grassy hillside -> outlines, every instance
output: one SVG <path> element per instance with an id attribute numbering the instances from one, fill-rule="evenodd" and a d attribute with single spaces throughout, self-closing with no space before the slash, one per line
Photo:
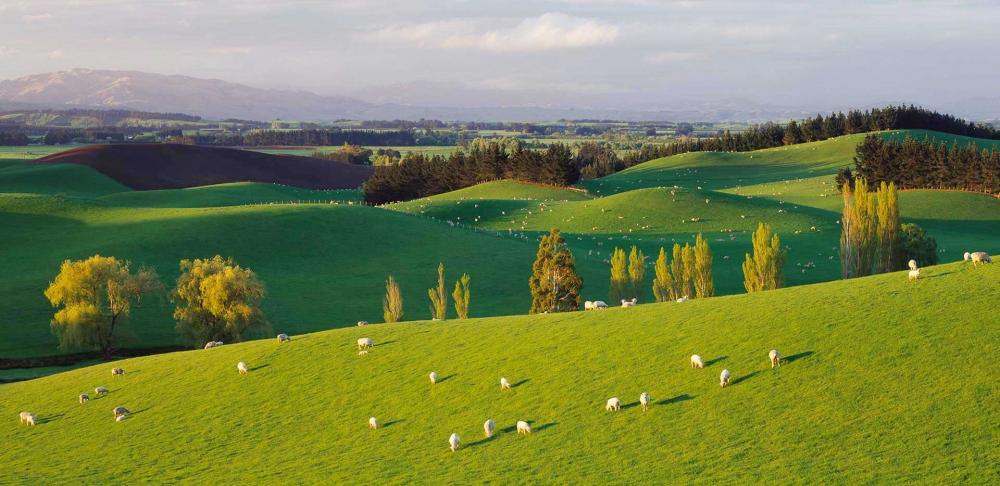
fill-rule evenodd
<path id="1" fill-rule="evenodd" d="M 561 483 L 638 482 L 741 484 L 755 482 L 931 483 L 991 483 L 997 478 L 1000 388 L 994 356 L 1000 342 L 1000 328 L 983 318 L 995 314 L 995 300 L 982 297 L 1000 295 L 1000 267 L 957 263 L 927 268 L 919 282 L 908 282 L 904 273 L 684 303 L 656 304 L 598 312 L 369 326 L 296 336 L 281 346 L 274 339 L 121 361 L 127 375 L 112 380 L 108 363 L 0 388 L 0 441 L 5 483 L 219 482 L 223 480 L 343 483 L 362 477 L 395 484 L 489 482 Z M 109 386 L 111 394 L 80 406 L 75 397 L 98 386 Z M 40 423 L 33 428 L 18 425 L 14 416 L 23 409 L 36 413 Z M 368 356 L 358 357 L 353 343 L 363 335 L 377 343 Z M 769 369 L 765 355 L 776 347 L 787 357 L 780 369 Z M 512 432 L 516 420 L 529 420 L 536 431 L 528 437 Z M 117 424 L 109 411 L 120 404 L 136 413 Z M 456 454 L 447 450 L 447 438 L 453 431 L 461 435 L 464 445 Z M 484 441 L 482 422 L 494 418 L 500 434 Z M 604 402 L 615 395 L 625 404 L 619 413 L 604 412 Z M 705 370 L 690 369 L 687 358 L 696 352 L 709 363 Z M 724 367 L 732 371 L 733 385 L 720 389 L 717 376 Z M 644 390 L 656 401 L 647 413 L 635 404 Z M 249 376 L 239 377 L 234 366 L 241 359 L 252 367 Z M 377 416 L 385 427 L 372 432 L 365 427 L 369 416 Z M 497 384 L 502 375 L 517 386 L 502 394 Z M 426 374 L 434 369 L 445 379 L 432 387 Z"/>

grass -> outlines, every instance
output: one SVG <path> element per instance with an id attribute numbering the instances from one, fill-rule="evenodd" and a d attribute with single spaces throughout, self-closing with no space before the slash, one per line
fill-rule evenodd
<path id="1" fill-rule="evenodd" d="M 997 477 L 1000 390 L 995 363 L 1000 329 L 982 318 L 996 314 L 993 296 L 1000 294 L 1000 267 L 956 263 L 927 268 L 918 282 L 907 282 L 905 272 L 745 295 L 590 312 L 369 326 L 293 336 L 290 343 L 278 345 L 273 339 L 120 361 L 127 375 L 112 379 L 105 364 L 0 387 L 0 442 L 13 445 L 0 449 L 6 484 L 158 482 L 213 484 L 232 480 L 289 483 L 347 483 L 362 477 L 393 484 L 492 483 L 710 483 L 719 484 L 824 482 L 898 484 L 992 483 Z M 80 406 L 75 397 L 98 386 L 109 386 L 111 394 Z M 358 357 L 353 343 L 363 335 L 377 342 L 368 356 Z M 40 423 L 31 429 L 13 419 L 22 410 L 34 411 Z M 766 354 L 776 347 L 786 356 L 781 368 L 769 369 Z M 107 412 L 121 404 L 136 413 L 118 424 Z M 603 411 L 606 398 L 618 395 L 625 406 L 618 414 Z M 517 420 L 530 420 L 535 432 L 521 437 L 511 430 Z M 461 435 L 464 445 L 456 454 L 447 450 L 447 438 L 453 431 Z M 484 441 L 482 422 L 494 418 L 500 434 Z M 644 413 L 635 404 L 642 391 L 652 394 L 654 406 Z M 687 359 L 696 352 L 710 364 L 703 370 L 690 369 Z M 733 385 L 720 389 L 717 376 L 724 367 L 733 373 Z M 366 428 L 368 416 L 377 416 L 385 428 L 373 432 Z M 511 392 L 499 392 L 500 375 L 517 385 Z M 241 378 L 234 368 L 243 359 L 253 371 Z M 446 379 L 432 386 L 426 376 L 433 370 Z"/>

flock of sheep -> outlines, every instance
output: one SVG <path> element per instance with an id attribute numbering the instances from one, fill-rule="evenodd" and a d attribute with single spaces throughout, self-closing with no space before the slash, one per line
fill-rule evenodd
<path id="1" fill-rule="evenodd" d="M 133 413 L 123 406 L 118 406 L 113 409 L 114 420 L 119 422 L 124 420 Z M 36 425 L 36 416 L 32 413 L 27 411 L 23 411 L 19 413 L 20 423 L 32 426 Z M 95 396 L 99 397 L 107 395 L 109 391 L 107 387 L 99 386 L 94 389 Z M 111 371 L 113 377 L 118 376 L 124 376 L 125 370 L 119 367 L 114 367 Z M 90 401 L 90 396 L 85 393 L 78 395 L 78 400 L 80 404 L 84 404 Z"/>
<path id="2" fill-rule="evenodd" d="M 971 261 L 974 267 L 979 265 L 992 263 L 990 255 L 986 252 L 979 251 L 977 252 L 965 252 L 963 256 L 963 261 Z M 913 281 L 919 279 L 921 269 L 917 267 L 917 262 L 911 259 L 908 263 L 909 270 L 908 275 L 908 280 Z"/>

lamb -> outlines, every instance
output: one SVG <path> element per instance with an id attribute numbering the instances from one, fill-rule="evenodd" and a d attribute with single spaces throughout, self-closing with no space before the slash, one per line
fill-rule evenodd
<path id="1" fill-rule="evenodd" d="M 116 367 L 112 369 L 112 374 L 113 376 L 117 376 L 124 375 L 125 371 L 121 368 L 120 367 Z"/>
<path id="2" fill-rule="evenodd" d="M 720 377 L 720 386 L 723 387 L 727 386 L 729 384 L 730 380 L 731 372 L 727 369 L 725 369 L 721 372 Z"/>
<path id="3" fill-rule="evenodd" d="M 19 415 L 20 421 L 21 424 L 25 424 L 31 426 L 35 426 L 35 417 L 33 413 L 25 411 L 21 411 Z"/>
<path id="4" fill-rule="evenodd" d="M 429 378 L 432 384 L 436 384 L 438 378 L 438 374 L 437 373 L 432 371 L 429 375 Z"/>
<path id="5" fill-rule="evenodd" d="M 509 381 L 504 377 L 501 377 L 500 382 L 501 391 L 502 390 L 509 390 L 511 389 L 511 385 Z"/>
<path id="6" fill-rule="evenodd" d="M 370 417 L 368 421 L 368 425 L 369 429 L 376 430 L 378 429 L 379 425 L 376 417 Z"/>
<path id="7" fill-rule="evenodd" d="M 606 406 L 606 411 L 619 411 L 621 406 L 620 398 L 615 397 L 608 399 Z"/>
<path id="8" fill-rule="evenodd" d="M 368 351 L 367 349 L 363 349 L 363 350 L 358 351 L 358 355 L 361 356 L 366 356 L 368 355 Z"/>
<path id="9" fill-rule="evenodd" d="M 516 424 L 516 429 L 518 434 L 530 434 L 532 431 L 531 426 L 525 421 L 518 421 Z"/>
<path id="10" fill-rule="evenodd" d="M 911 270 L 908 273 L 908 280 L 913 281 L 913 280 L 917 280 L 919 278 L 920 270 L 919 268 Z"/>
<path id="11" fill-rule="evenodd" d="M 460 436 L 456 433 L 452 433 L 449 438 L 450 449 L 453 453 L 458 449 L 461 443 Z"/>
<path id="12" fill-rule="evenodd" d="M 80 394 L 79 397 L 79 403 L 82 404 L 87 403 L 85 402 L 89 401 L 89 396 L 86 394 Z"/>
<path id="13" fill-rule="evenodd" d="M 648 392 L 641 392 L 639 399 L 643 411 L 646 412 L 651 402 L 651 398 Z"/>
<path id="14" fill-rule="evenodd" d="M 113 413 L 116 419 L 121 416 L 131 414 L 131 412 L 126 408 L 122 406 L 118 406 L 113 409 Z"/>
<path id="15" fill-rule="evenodd" d="M 908 261 L 908 267 L 912 270 L 916 270 L 918 269 L 916 260 L 911 259 L 911 260 Z"/>
<path id="16" fill-rule="evenodd" d="M 289 342 L 290 340 L 289 336 L 286 334 L 282 333 L 277 335 L 277 340 L 279 344 L 286 342 Z"/>
<path id="17" fill-rule="evenodd" d="M 374 346 L 373 340 L 367 337 L 363 337 L 358 339 L 357 343 L 359 349 L 366 349 L 370 348 Z"/>
<path id="18" fill-rule="evenodd" d="M 241 361 L 236 365 L 238 370 L 241 375 L 245 375 L 248 374 L 248 368 L 245 362 Z"/>
<path id="19" fill-rule="evenodd" d="M 106 395 L 109 392 L 107 388 L 103 387 L 96 387 L 94 391 L 95 391 L 95 395 L 100 396 Z"/>
<path id="20" fill-rule="evenodd" d="M 979 264 L 992 263 L 991 257 L 988 253 L 984 252 L 974 252 L 969 255 L 974 266 L 978 266 Z"/>
<path id="21" fill-rule="evenodd" d="M 702 359 L 699 355 L 692 355 L 690 360 L 692 368 L 703 369 L 705 365 L 703 360 Z"/>
<path id="22" fill-rule="evenodd" d="M 487 438 L 488 438 L 493 436 L 495 428 L 495 422 L 491 419 L 489 419 L 483 423 L 484 433 Z"/>
<path id="23" fill-rule="evenodd" d="M 768 354 L 769 360 L 772 368 L 776 367 L 780 367 L 781 354 L 775 349 L 771 349 Z"/>
<path id="24" fill-rule="evenodd" d="M 637 304 L 637 298 L 634 298 L 630 300 L 626 300 L 622 299 L 621 302 L 623 308 L 626 308 L 634 306 Z"/>

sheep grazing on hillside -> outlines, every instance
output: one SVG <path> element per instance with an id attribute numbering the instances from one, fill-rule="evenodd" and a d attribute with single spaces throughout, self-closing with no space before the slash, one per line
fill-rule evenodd
<path id="1" fill-rule="evenodd" d="M 631 307 L 637 305 L 637 298 L 632 298 L 634 299 L 628 300 L 622 299 L 621 302 L 623 308 L 626 308 Z"/>
<path id="2" fill-rule="evenodd" d="M 677 299 L 676 302 L 681 303 L 686 302 L 690 299 L 689 298 L 688 296 L 684 296 Z"/>
<path id="3" fill-rule="evenodd" d="M 95 391 L 95 395 L 100 396 L 106 395 L 109 391 L 106 387 L 96 387 L 94 391 Z"/>
<path id="4" fill-rule="evenodd" d="M 124 368 L 116 367 L 112 369 L 112 375 L 115 376 L 120 376 L 125 374 Z"/>
<path id="5" fill-rule="evenodd" d="M 963 260 L 966 261 L 970 261 L 971 259 L 971 253 L 969 252 L 965 252 L 963 256 Z"/>
<path id="6" fill-rule="evenodd" d="M 728 369 L 724 369 L 721 373 L 720 376 L 720 386 L 723 387 L 727 386 L 729 384 L 731 375 L 730 371 Z"/>
<path id="7" fill-rule="evenodd" d="M 20 421 L 21 424 L 25 424 L 31 426 L 35 426 L 35 417 L 33 413 L 25 411 L 21 411 L 19 415 Z"/>
<path id="8" fill-rule="evenodd" d="M 484 431 L 484 435 L 488 438 L 493 436 L 495 428 L 495 422 L 491 419 L 486 420 L 483 425 Z"/>
<path id="9" fill-rule="evenodd" d="M 432 371 L 429 375 L 430 382 L 435 385 L 438 379 L 438 375 L 437 373 Z"/>
<path id="10" fill-rule="evenodd" d="M 379 426 L 378 421 L 376 417 L 370 417 L 368 421 L 368 425 L 369 429 L 376 430 Z"/>
<path id="11" fill-rule="evenodd" d="M 985 264 L 992 263 L 991 256 L 986 252 L 974 252 L 970 254 L 970 258 L 974 266 L 978 266 L 980 264 Z"/>
<path id="12" fill-rule="evenodd" d="M 85 394 L 80 394 L 78 398 L 79 398 L 79 403 L 82 404 L 87 403 L 85 402 L 89 401 L 89 395 Z"/>
<path id="13" fill-rule="evenodd" d="M 693 368 L 701 369 L 705 367 L 705 363 L 699 355 L 692 355 L 690 361 L 692 369 Z"/>
<path id="14" fill-rule="evenodd" d="M 769 360 L 772 368 L 780 366 L 781 354 L 775 349 L 771 349 L 768 354 Z"/>
<path id="15" fill-rule="evenodd" d="M 357 344 L 359 349 L 366 349 L 370 348 L 374 346 L 373 339 L 366 337 L 357 339 Z"/>
<path id="16" fill-rule="evenodd" d="M 289 336 L 286 334 L 282 333 L 277 335 L 277 340 L 279 344 L 286 342 L 289 342 L 290 340 Z"/>
<path id="17" fill-rule="evenodd" d="M 647 411 L 648 408 L 651 402 L 651 398 L 648 392 L 642 392 L 640 395 L 639 400 L 643 411 Z"/>
<path id="18" fill-rule="evenodd" d="M 241 375 L 245 375 L 249 372 L 248 367 L 245 362 L 241 361 L 236 365 L 238 370 Z"/>
<path id="19" fill-rule="evenodd" d="M 125 415 L 120 415 L 115 417 L 115 421 L 118 422 L 124 421 L 124 420 L 128 418 L 128 414 L 123 414 Z"/>
<path id="20" fill-rule="evenodd" d="M 516 429 L 518 434 L 530 434 L 532 431 L 531 426 L 525 421 L 518 421 L 516 424 Z"/>
<path id="21" fill-rule="evenodd" d="M 501 390 L 509 390 L 511 389 L 511 385 L 509 381 L 504 377 L 501 377 L 500 382 L 500 386 Z"/>
<path id="22" fill-rule="evenodd" d="M 584 310 L 593 310 L 595 309 L 594 304 L 593 302 L 588 300 L 584 302 Z"/>
<path id="23" fill-rule="evenodd" d="M 209 341 L 204 347 L 204 349 L 212 349 L 210 348 L 218 347 L 223 345 L 223 341 Z"/>
<path id="24" fill-rule="evenodd" d="M 619 411 L 621 406 L 620 398 L 614 397 L 607 400 L 606 407 L 605 407 L 607 411 Z"/>
<path id="25" fill-rule="evenodd" d="M 113 409 L 113 414 L 116 419 L 121 416 L 131 414 L 131 412 L 126 408 L 122 406 L 118 406 Z"/>
<path id="26" fill-rule="evenodd" d="M 919 268 L 911 270 L 908 273 L 908 280 L 913 281 L 913 280 L 917 280 L 919 278 L 920 270 Z"/>
<path id="27" fill-rule="evenodd" d="M 367 321 L 362 320 L 357 322 L 357 326 L 363 326 L 368 325 L 368 321 Z"/>
<path id="28" fill-rule="evenodd" d="M 454 452 L 458 449 L 461 443 L 460 436 L 456 433 L 452 433 L 449 438 L 450 451 Z"/>
<path id="29" fill-rule="evenodd" d="M 911 260 L 908 261 L 908 265 L 909 269 L 914 270 L 918 269 L 916 260 L 911 259 Z"/>
<path id="30" fill-rule="evenodd" d="M 603 301 L 585 301 L 584 306 L 584 310 L 598 310 L 607 308 L 609 306 Z"/>

